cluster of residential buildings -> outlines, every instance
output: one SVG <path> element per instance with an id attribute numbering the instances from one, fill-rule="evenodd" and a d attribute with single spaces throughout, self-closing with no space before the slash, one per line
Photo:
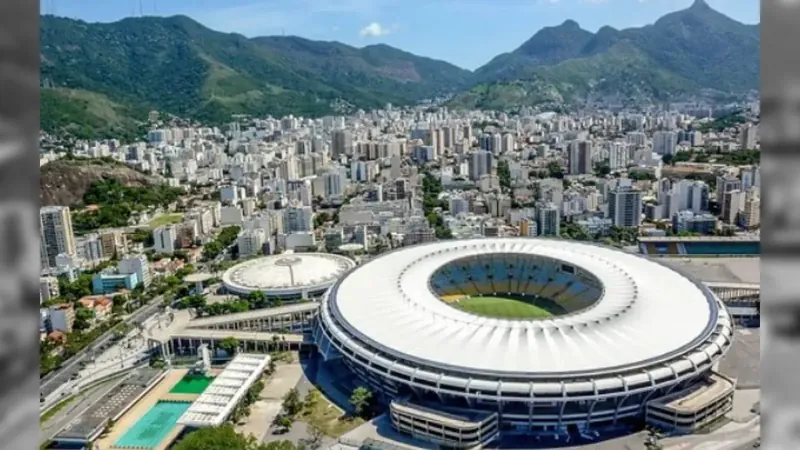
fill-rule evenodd
<path id="1" fill-rule="evenodd" d="M 563 114 L 522 111 L 513 116 L 506 113 L 414 108 L 397 109 L 389 106 L 382 110 L 316 119 L 293 117 L 240 120 L 223 129 L 204 127 L 165 127 L 151 131 L 144 142 L 123 145 L 116 140 L 80 144 L 73 152 L 78 157 L 111 157 L 144 171 L 166 175 L 169 185 L 200 187 L 207 195 L 184 214 L 182 222 L 153 229 L 153 251 L 169 255 L 180 249 L 195 249 L 212 240 L 215 231 L 227 226 L 241 227 L 237 242 L 240 257 L 284 249 L 333 251 L 343 245 L 356 244 L 367 250 L 376 246 L 406 245 L 434 240 L 444 228 L 454 238 L 481 236 L 559 236 L 567 223 L 582 228 L 590 235 L 606 236 L 614 227 L 639 229 L 643 234 L 742 232 L 760 227 L 760 168 L 756 165 L 737 168 L 711 162 L 668 162 L 682 152 L 727 152 L 759 148 L 757 126 L 749 121 L 720 132 L 700 132 L 697 125 L 705 119 L 678 112 Z M 72 232 L 69 208 L 54 206 L 41 208 L 43 270 L 68 277 L 75 265 L 93 264 L 116 255 L 119 265 L 97 275 L 93 287 L 97 295 L 149 283 L 148 265 L 139 248 L 128 244 L 123 230 L 102 231 L 76 239 Z M 423 176 L 434 176 L 442 187 L 433 209 L 423 201 L 422 180 Z"/>

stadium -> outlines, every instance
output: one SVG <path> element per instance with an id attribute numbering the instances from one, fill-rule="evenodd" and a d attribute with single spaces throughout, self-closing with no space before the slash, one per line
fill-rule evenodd
<path id="1" fill-rule="evenodd" d="M 239 295 L 246 295 L 255 291 L 261 291 L 269 298 L 312 298 L 323 294 L 343 274 L 355 266 L 355 261 L 340 255 L 320 253 L 298 253 L 286 252 L 286 253 L 258 258 L 240 263 L 229 269 L 223 274 L 222 281 L 227 291 Z"/>
<path id="2" fill-rule="evenodd" d="M 461 448 L 488 443 L 502 434 L 584 434 L 629 423 L 666 423 L 676 429 L 690 430 L 729 410 L 735 382 L 715 373 L 714 367 L 729 348 L 733 337 L 733 322 L 721 301 L 703 284 L 656 261 L 607 247 L 564 240 L 491 238 L 474 240 L 446 241 L 408 247 L 385 254 L 345 273 L 323 297 L 312 335 L 320 353 L 328 361 L 343 361 L 362 382 L 367 384 L 389 404 L 393 427 L 423 439 Z"/>

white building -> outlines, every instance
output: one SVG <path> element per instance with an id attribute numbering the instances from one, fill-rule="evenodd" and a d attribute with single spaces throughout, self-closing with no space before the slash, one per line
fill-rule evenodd
<path id="1" fill-rule="evenodd" d="M 313 211 L 311 206 L 297 206 L 285 209 L 284 214 L 284 233 L 305 232 L 313 231 Z"/>
<path id="2" fill-rule="evenodd" d="M 56 206 L 48 206 L 40 208 L 40 251 L 41 267 L 46 268 L 55 267 L 56 263 L 55 258 L 60 254 L 77 255 L 77 249 L 71 219 L 70 211 L 68 207 Z"/>
<path id="3" fill-rule="evenodd" d="M 263 229 L 249 229 L 241 232 L 237 239 L 238 248 L 240 257 L 243 257 L 257 254 L 261 252 L 266 241 L 266 234 Z"/>
<path id="4" fill-rule="evenodd" d="M 40 277 L 39 291 L 40 293 L 40 304 L 54 298 L 58 297 L 60 294 L 58 279 L 55 277 L 49 277 Z"/>
<path id="5" fill-rule="evenodd" d="M 154 248 L 157 253 L 173 253 L 176 248 L 176 243 L 178 235 L 177 226 L 171 225 L 169 226 L 163 226 L 156 228 L 153 232 Z"/>
<path id="6" fill-rule="evenodd" d="M 150 283 L 151 279 L 149 265 L 147 258 L 143 255 L 134 256 L 123 258 L 119 263 L 119 273 L 125 274 L 136 273 L 137 279 L 143 283 L 144 287 L 148 287 Z"/>

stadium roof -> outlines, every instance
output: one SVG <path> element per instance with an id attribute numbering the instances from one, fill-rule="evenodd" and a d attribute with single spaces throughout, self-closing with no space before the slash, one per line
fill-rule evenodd
<path id="1" fill-rule="evenodd" d="M 286 253 L 288 254 L 273 255 L 244 262 L 229 269 L 223 274 L 223 282 L 229 290 L 243 294 L 259 290 L 268 295 L 282 296 L 299 294 L 327 289 L 331 285 L 343 274 L 355 266 L 355 262 L 341 255 L 318 253 Z"/>
<path id="2" fill-rule="evenodd" d="M 270 359 L 268 355 L 244 354 L 238 354 L 212 382 L 200 396 L 195 400 L 187 411 L 178 420 L 179 425 L 195 427 L 205 427 L 218 426 L 224 423 L 237 404 L 261 375 L 268 364 Z"/>
<path id="3" fill-rule="evenodd" d="M 480 373 L 529 375 L 598 374 L 647 367 L 688 353 L 686 364 L 697 364 L 708 358 L 701 351 L 691 352 L 709 339 L 725 339 L 711 337 L 721 317 L 727 317 L 725 312 L 719 310 L 717 301 L 706 287 L 666 266 L 638 255 L 590 244 L 560 240 L 509 238 L 491 238 L 465 241 L 448 241 L 411 247 L 386 254 L 350 272 L 329 292 L 331 309 L 341 325 L 365 342 L 399 358 L 435 366 Z M 447 305 L 430 290 L 429 280 L 433 273 L 445 264 L 467 256 L 502 253 L 535 255 L 564 261 L 594 275 L 603 285 L 603 294 L 595 305 L 573 314 L 541 320 L 507 320 L 476 316 Z"/>

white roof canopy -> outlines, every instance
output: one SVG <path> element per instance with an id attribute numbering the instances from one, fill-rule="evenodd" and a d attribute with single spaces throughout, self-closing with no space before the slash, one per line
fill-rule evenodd
<path id="1" fill-rule="evenodd" d="M 197 398 L 186 412 L 178 419 L 178 424 L 193 427 L 203 427 L 218 426 L 224 423 L 234 408 L 250 388 L 259 378 L 268 364 L 270 359 L 268 355 L 244 354 L 238 354 L 212 382 L 204 392 Z"/>

